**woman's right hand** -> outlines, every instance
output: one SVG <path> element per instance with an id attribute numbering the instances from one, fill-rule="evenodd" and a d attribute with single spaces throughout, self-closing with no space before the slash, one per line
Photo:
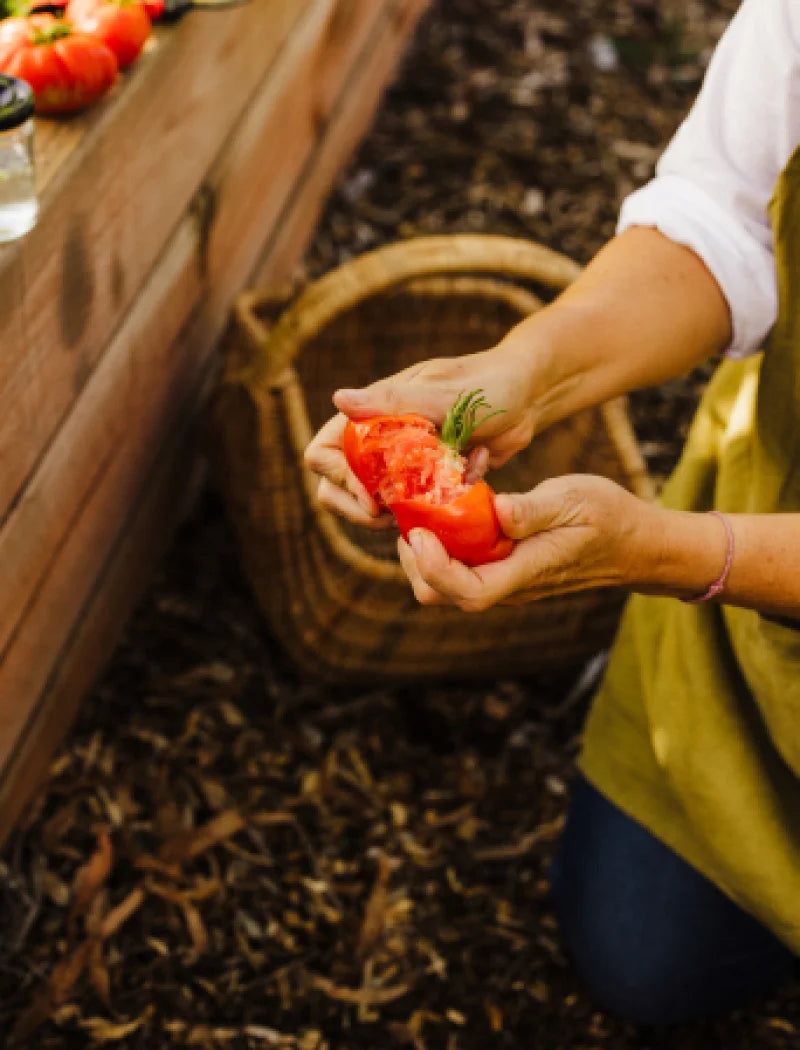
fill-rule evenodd
<path id="1" fill-rule="evenodd" d="M 530 358 L 521 343 L 510 340 L 489 350 L 453 358 L 438 358 L 419 363 L 361 389 L 344 389 L 336 392 L 333 399 L 340 412 L 325 424 L 306 448 L 305 465 L 321 477 L 318 496 L 321 505 L 353 522 L 379 528 L 393 524 L 391 515 L 379 512 L 379 508 L 349 469 L 342 451 L 342 437 L 347 418 L 366 418 L 380 414 L 420 413 L 440 426 L 449 410 L 461 393 L 481 389 L 493 411 L 501 410 L 478 428 L 469 458 L 469 474 L 476 479 L 489 467 L 500 466 L 531 441 L 535 426 Z"/>

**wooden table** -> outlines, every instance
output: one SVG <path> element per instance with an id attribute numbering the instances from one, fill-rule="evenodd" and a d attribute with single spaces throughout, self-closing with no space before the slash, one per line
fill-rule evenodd
<path id="1" fill-rule="evenodd" d="M 155 34 L 146 52 L 108 99 L 78 119 L 37 120 L 36 141 L 41 216 L 37 227 L 22 240 L 0 247 L 0 842 L 33 792 L 83 696 L 101 670 L 191 494 L 197 464 L 195 425 L 213 376 L 217 347 L 234 293 L 255 280 L 274 282 L 286 276 L 304 249 L 334 178 L 369 123 L 399 54 L 428 0 L 252 0 L 246 7 L 194 13 Z"/>

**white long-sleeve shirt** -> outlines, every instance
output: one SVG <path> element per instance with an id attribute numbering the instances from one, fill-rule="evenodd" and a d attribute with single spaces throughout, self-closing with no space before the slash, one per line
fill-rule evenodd
<path id="1" fill-rule="evenodd" d="M 718 282 L 731 309 L 733 336 L 727 354 L 740 357 L 756 351 L 777 317 L 777 294 L 773 239 L 766 209 L 779 175 L 800 141 L 800 0 L 744 0 L 714 51 L 700 92 L 690 112 L 659 161 L 654 179 L 625 199 L 620 213 L 618 233 L 634 225 L 651 226 L 698 253 Z"/>

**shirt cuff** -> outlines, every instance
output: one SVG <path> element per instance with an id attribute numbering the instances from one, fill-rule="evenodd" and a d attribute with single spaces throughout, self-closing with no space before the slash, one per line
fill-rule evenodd
<path id="1" fill-rule="evenodd" d="M 733 335 L 725 354 L 731 357 L 744 357 L 758 350 L 777 317 L 777 284 L 773 252 L 748 231 L 712 197 L 693 182 L 676 175 L 661 175 L 627 197 L 622 205 L 617 230 L 618 234 L 633 226 L 651 226 L 675 242 L 689 247 L 701 258 L 718 283 L 730 309 Z"/>

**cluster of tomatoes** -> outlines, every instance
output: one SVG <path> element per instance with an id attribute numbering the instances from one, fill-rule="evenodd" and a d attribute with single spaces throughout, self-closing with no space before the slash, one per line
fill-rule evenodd
<path id="1" fill-rule="evenodd" d="M 81 110 L 104 95 L 114 83 L 120 70 L 128 67 L 136 60 L 151 32 L 151 18 L 159 16 L 163 0 L 68 0 L 62 14 L 38 11 L 22 16 L 5 18 L 0 23 L 0 71 L 29 82 L 34 92 L 36 111 L 43 114 L 69 113 Z"/>

